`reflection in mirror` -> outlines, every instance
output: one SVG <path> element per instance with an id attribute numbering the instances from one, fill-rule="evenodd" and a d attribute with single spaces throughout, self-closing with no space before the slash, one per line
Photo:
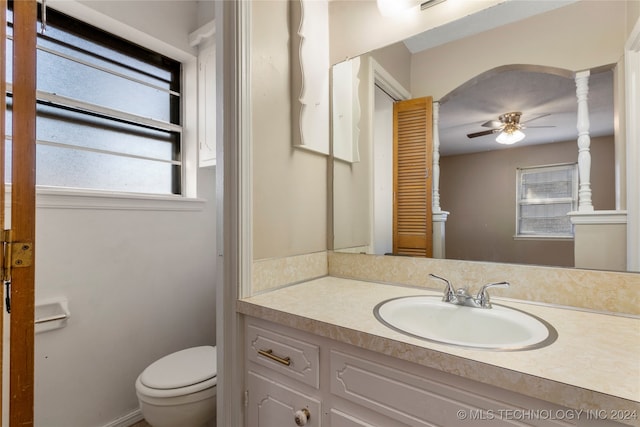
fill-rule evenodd
<path id="1" fill-rule="evenodd" d="M 519 169 L 578 162 L 577 106 L 574 79 L 540 70 L 532 71 L 517 66 L 506 69 L 488 71 L 441 101 L 439 126 L 441 138 L 440 179 L 441 205 L 452 213 L 446 224 L 446 253 L 448 258 L 564 266 L 574 266 L 574 238 L 563 236 L 551 228 L 517 235 L 516 231 L 524 213 L 517 210 L 517 173 Z M 609 69 L 592 75 L 589 81 L 590 145 L 592 159 L 591 180 L 594 207 L 598 210 L 615 210 L 613 111 L 613 72 Z M 555 204 L 550 194 L 540 195 L 525 206 L 528 210 L 535 209 L 541 225 L 568 222 L 567 213 L 576 210 L 578 182 L 573 182 L 574 197 L 568 196 L 560 200 L 564 205 Z M 504 148 L 496 139 L 502 124 L 489 110 L 498 111 L 504 108 L 518 108 L 522 113 L 520 121 L 524 139 Z M 558 181 L 549 181 L 546 187 L 563 185 Z M 565 206 L 565 210 L 556 210 L 556 206 Z"/>
<path id="2" fill-rule="evenodd" d="M 358 142 L 359 135 L 360 107 L 358 96 L 360 62 L 360 58 L 354 58 L 332 66 L 332 85 L 333 89 L 332 102 L 332 141 L 334 158 L 346 161 L 351 163 L 359 161 Z"/>
<path id="3" fill-rule="evenodd" d="M 589 68 L 589 106 L 591 165 L 591 186 L 595 211 L 620 209 L 625 203 L 619 199 L 615 170 L 620 161 L 615 154 L 614 109 L 614 84 L 618 58 L 611 52 L 621 49 L 619 40 L 585 53 L 576 49 L 574 58 L 566 55 L 568 46 L 579 46 L 600 34 L 584 34 L 594 29 L 582 19 L 594 15 L 586 1 L 519 22 L 421 52 L 411 52 L 404 43 L 397 43 L 361 56 L 359 97 L 362 114 L 358 142 L 360 162 L 334 161 L 334 250 L 382 254 L 391 253 L 392 159 L 392 126 L 390 107 L 397 100 L 432 95 L 438 100 L 437 135 L 439 142 L 439 206 L 450 214 L 444 223 L 443 250 L 447 258 L 562 266 L 574 266 L 574 240 L 551 235 L 516 237 L 516 175 L 518 168 L 578 162 L 577 110 L 575 72 Z M 500 117 L 517 111 L 520 130 L 525 136 L 522 141 L 510 146 L 498 144 L 496 138 L 507 124 Z M 539 34 L 541 21 L 548 38 L 558 37 L 558 44 L 528 51 L 521 49 Z M 608 17 L 598 16 L 598 31 L 610 31 L 621 24 L 622 12 L 609 10 Z M 497 49 L 481 49 L 496 40 L 506 41 Z M 484 51 L 484 55 L 470 62 L 470 52 Z"/>

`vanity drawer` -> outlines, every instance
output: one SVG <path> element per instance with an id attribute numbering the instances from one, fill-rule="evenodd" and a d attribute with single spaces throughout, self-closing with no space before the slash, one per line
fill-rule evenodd
<path id="1" fill-rule="evenodd" d="M 319 347 L 294 337 L 290 336 L 254 325 L 250 323 L 247 327 L 246 342 L 246 353 L 249 361 L 273 370 L 317 389 L 319 385 Z"/>

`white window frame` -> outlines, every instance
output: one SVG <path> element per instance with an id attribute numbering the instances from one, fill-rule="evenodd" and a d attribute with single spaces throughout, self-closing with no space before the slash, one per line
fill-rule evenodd
<path id="1" fill-rule="evenodd" d="M 534 202 L 538 204 L 542 204 L 571 203 L 571 207 L 568 212 L 576 211 L 578 203 L 578 167 L 577 163 L 564 163 L 560 164 L 541 165 L 517 168 L 516 179 L 516 205 L 515 232 L 514 239 L 519 240 L 574 240 L 573 225 L 571 234 L 520 234 L 520 226 L 521 206 Z M 536 170 L 543 172 L 554 169 L 572 169 L 572 198 L 542 199 L 529 200 L 525 201 L 521 200 L 521 178 L 524 172 L 530 173 Z"/>
<path id="2" fill-rule="evenodd" d="M 119 36 L 131 42 L 181 62 L 182 66 L 182 89 L 181 93 L 182 111 L 182 195 L 152 195 L 100 190 L 81 190 L 70 188 L 43 186 L 37 185 L 37 208 L 69 208 L 147 210 L 202 210 L 206 201 L 197 197 L 198 150 L 197 139 L 197 78 L 197 56 L 141 31 L 114 18 L 73 0 L 61 1 L 54 1 L 47 2 L 53 8 L 74 18 Z M 10 184 L 6 191 L 11 191 Z"/>

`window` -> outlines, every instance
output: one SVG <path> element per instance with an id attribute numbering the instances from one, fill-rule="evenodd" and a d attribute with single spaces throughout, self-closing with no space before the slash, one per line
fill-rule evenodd
<path id="1" fill-rule="evenodd" d="M 575 210 L 577 206 L 578 178 L 577 164 L 556 165 L 521 168 L 517 169 L 517 206 L 516 237 L 557 238 L 573 238 L 573 227 L 567 213 Z"/>
<path id="2" fill-rule="evenodd" d="M 180 63 L 48 8 L 47 13 L 47 27 L 44 34 L 38 33 L 37 52 L 37 160 L 36 184 L 43 186 L 65 187 L 122 192 L 160 194 L 182 194 L 182 182 L 181 71 Z M 7 154 L 11 151 L 12 63 L 12 16 L 9 11 L 7 26 L 9 42 L 7 56 Z M 7 163 L 7 176 L 11 177 L 11 165 Z"/>

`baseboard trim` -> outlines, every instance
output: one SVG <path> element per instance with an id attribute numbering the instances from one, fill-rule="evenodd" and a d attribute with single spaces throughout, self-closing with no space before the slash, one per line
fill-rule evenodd
<path id="1" fill-rule="evenodd" d="M 135 423 L 143 420 L 144 419 L 140 410 L 136 408 L 136 410 L 130 413 L 118 418 L 103 426 L 104 427 L 129 427 Z"/>

